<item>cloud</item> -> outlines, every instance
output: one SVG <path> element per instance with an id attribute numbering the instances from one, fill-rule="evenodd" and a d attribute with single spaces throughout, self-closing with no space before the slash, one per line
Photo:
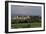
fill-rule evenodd
<path id="1" fill-rule="evenodd" d="M 41 7 L 39 6 L 21 6 L 15 5 L 11 5 L 11 14 L 14 15 L 20 15 L 18 16 L 26 15 L 24 16 L 31 15 L 36 16 L 37 15 L 41 15 Z"/>

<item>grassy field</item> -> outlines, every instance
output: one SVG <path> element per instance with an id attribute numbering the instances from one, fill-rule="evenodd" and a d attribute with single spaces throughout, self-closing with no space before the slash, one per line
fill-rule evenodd
<path id="1" fill-rule="evenodd" d="M 11 24 L 11 27 L 14 28 L 34 28 L 41 27 L 41 23 L 20 23 L 18 24 Z"/>
<path id="2" fill-rule="evenodd" d="M 39 18 L 37 19 L 27 19 L 25 20 L 21 19 L 17 19 L 13 20 L 15 19 L 11 19 L 11 28 L 15 29 L 16 28 L 34 28 L 41 27 L 41 19 Z"/>

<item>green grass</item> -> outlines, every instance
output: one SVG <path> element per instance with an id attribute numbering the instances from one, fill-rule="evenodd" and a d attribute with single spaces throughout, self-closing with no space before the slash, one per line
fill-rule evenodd
<path id="1" fill-rule="evenodd" d="M 34 28 L 41 27 L 41 21 L 37 19 L 38 20 L 30 20 L 32 21 L 28 20 L 20 20 L 16 19 L 18 20 L 11 20 L 11 27 L 12 29 L 15 28 L 13 29 L 18 28 Z"/>
<path id="2" fill-rule="evenodd" d="M 40 27 L 41 27 L 41 23 L 31 23 L 31 28 Z"/>
<path id="3" fill-rule="evenodd" d="M 11 24 L 11 27 L 14 28 L 34 28 L 41 27 L 41 23 L 20 23 L 18 24 Z"/>

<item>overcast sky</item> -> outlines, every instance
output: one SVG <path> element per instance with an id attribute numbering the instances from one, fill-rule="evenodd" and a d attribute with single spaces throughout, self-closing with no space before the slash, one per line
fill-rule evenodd
<path id="1" fill-rule="evenodd" d="M 39 6 L 23 6 L 15 5 L 11 5 L 11 15 L 14 16 L 12 15 L 17 16 L 29 16 L 27 15 L 32 16 L 30 15 L 35 16 L 40 16 L 41 14 L 41 7 Z"/>

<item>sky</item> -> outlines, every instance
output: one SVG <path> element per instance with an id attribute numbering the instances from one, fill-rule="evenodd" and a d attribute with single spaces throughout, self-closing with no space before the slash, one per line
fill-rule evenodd
<path id="1" fill-rule="evenodd" d="M 41 16 L 41 6 L 27 6 L 15 5 L 11 5 L 11 16 Z"/>

